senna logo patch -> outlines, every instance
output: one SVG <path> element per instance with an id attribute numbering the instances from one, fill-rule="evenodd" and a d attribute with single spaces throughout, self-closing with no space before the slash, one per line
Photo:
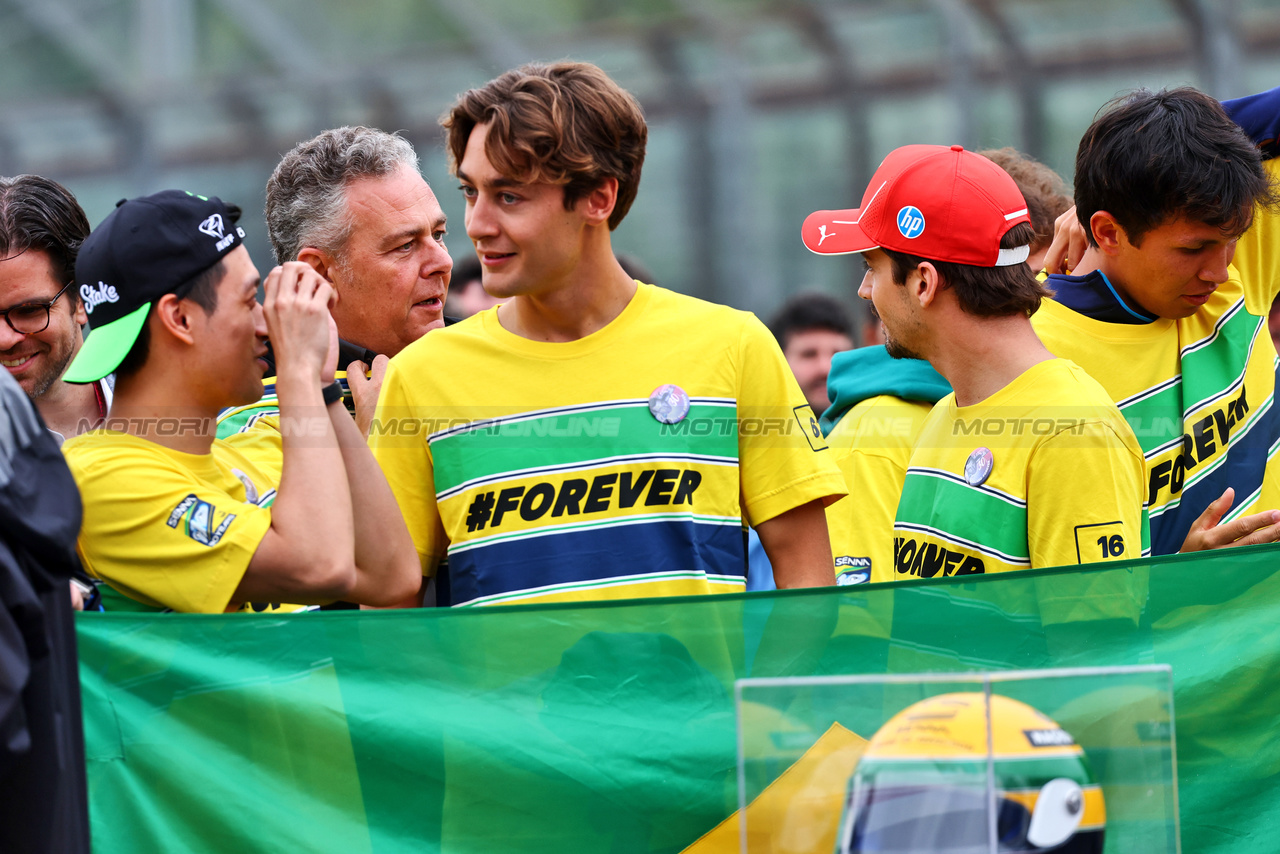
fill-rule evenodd
<path id="1" fill-rule="evenodd" d="M 188 494 L 172 510 L 166 522 L 169 527 L 180 530 L 196 542 L 206 546 L 212 546 L 218 543 L 236 517 L 235 514 L 224 514 L 215 527 L 214 523 L 216 510 L 211 504 L 198 498 L 195 494 Z"/>
<path id="2" fill-rule="evenodd" d="M 1070 734 L 1059 728 L 1052 729 L 1038 729 L 1022 730 L 1032 747 L 1058 747 L 1073 746 L 1075 743 Z"/>
<path id="3" fill-rule="evenodd" d="M 843 586 L 866 583 L 870 580 L 872 561 L 867 557 L 842 556 L 835 556 L 836 585 Z"/>

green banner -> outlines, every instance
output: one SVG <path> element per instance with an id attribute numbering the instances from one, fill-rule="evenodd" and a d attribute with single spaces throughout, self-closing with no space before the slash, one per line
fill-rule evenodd
<path id="1" fill-rule="evenodd" d="M 290 616 L 85 614 L 78 621 L 93 841 L 96 854 L 148 851 L 225 852 L 679 852 L 735 810 L 736 805 L 734 679 L 755 676 L 980 670 L 1166 663 L 1173 666 L 1183 851 L 1270 851 L 1280 814 L 1280 548 L 1256 547 L 1087 569 L 1048 570 L 847 588 L 591 604 L 371 613 L 331 612 Z"/>

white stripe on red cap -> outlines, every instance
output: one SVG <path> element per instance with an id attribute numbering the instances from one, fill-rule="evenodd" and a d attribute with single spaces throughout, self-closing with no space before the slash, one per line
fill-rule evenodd
<path id="1" fill-rule="evenodd" d="M 1009 249 L 1000 248 L 994 267 L 1001 267 L 1012 266 L 1024 262 L 1029 258 L 1030 252 L 1030 245 L 1025 245 Z"/>
<path id="2" fill-rule="evenodd" d="M 887 184 L 887 181 L 881 184 L 871 198 L 860 209 L 858 219 L 853 221 L 842 221 L 832 220 L 832 224 L 846 224 L 859 225 L 861 219 L 865 214 L 866 210 L 871 206 L 875 199 Z"/>

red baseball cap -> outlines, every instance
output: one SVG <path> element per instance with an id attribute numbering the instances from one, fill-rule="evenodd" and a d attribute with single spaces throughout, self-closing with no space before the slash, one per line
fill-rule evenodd
<path id="1" fill-rule="evenodd" d="M 802 225 L 802 238 L 807 248 L 816 253 L 833 255 L 859 253 L 881 248 L 934 260 L 980 267 L 1002 267 L 1024 262 L 1029 256 L 1029 246 L 1001 250 L 1000 239 L 1013 226 L 1030 220 L 1026 203 L 1013 179 L 997 164 L 960 146 L 908 145 L 891 152 L 877 169 L 858 209 L 813 212 Z"/>

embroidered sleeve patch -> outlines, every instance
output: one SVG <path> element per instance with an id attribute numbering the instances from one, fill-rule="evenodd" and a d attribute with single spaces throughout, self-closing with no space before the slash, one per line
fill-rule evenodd
<path id="1" fill-rule="evenodd" d="M 1118 560 L 1137 555 L 1126 553 L 1127 545 L 1123 535 L 1123 524 L 1119 521 L 1076 526 L 1075 532 L 1078 560 L 1080 564 L 1111 560 Z"/>
<path id="2" fill-rule="evenodd" d="M 835 557 L 836 585 L 845 586 L 869 582 L 872 565 L 870 557 L 857 557 L 841 555 Z"/>
<path id="3" fill-rule="evenodd" d="M 826 450 L 828 446 L 822 434 L 817 417 L 813 413 L 811 407 L 807 405 L 794 407 L 793 413 L 812 450 L 816 452 Z"/>
<path id="4" fill-rule="evenodd" d="M 169 527 L 180 530 L 194 541 L 206 546 L 212 546 L 218 543 L 236 517 L 235 514 L 225 514 L 215 528 L 214 521 L 216 510 L 211 504 L 200 499 L 194 494 L 189 494 L 178 503 L 170 514 L 166 523 Z"/>

